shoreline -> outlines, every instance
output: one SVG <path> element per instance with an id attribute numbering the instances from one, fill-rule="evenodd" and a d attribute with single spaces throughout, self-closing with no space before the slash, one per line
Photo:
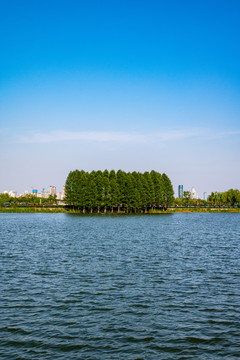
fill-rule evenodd
<path id="1" fill-rule="evenodd" d="M 79 214 L 87 216 L 90 215 L 101 215 L 105 214 L 108 215 L 159 215 L 163 214 L 186 213 L 240 213 L 240 208 L 169 208 L 165 211 L 159 210 L 151 210 L 146 213 L 127 213 L 123 212 L 119 213 L 115 212 L 114 213 L 110 212 L 100 213 L 84 213 L 78 210 L 68 210 L 63 207 L 56 207 L 58 208 L 52 207 L 45 208 L 37 206 L 35 207 L 0 207 L 0 213 L 58 213 L 75 214 Z"/>

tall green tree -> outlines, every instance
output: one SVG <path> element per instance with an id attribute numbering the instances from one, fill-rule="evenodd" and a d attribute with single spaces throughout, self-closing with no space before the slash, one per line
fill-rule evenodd
<path id="1" fill-rule="evenodd" d="M 93 214 L 94 209 L 97 208 L 97 188 L 95 180 L 95 171 L 93 171 L 89 174 L 86 187 L 86 205 L 91 214 L 92 212 Z"/>
<path id="2" fill-rule="evenodd" d="M 108 170 L 105 170 L 102 175 L 103 193 L 102 192 L 103 197 L 102 202 L 103 200 L 104 212 L 107 212 L 107 209 L 110 205 L 110 192 L 111 188 L 110 187 L 109 174 Z"/>
<path id="3" fill-rule="evenodd" d="M 174 192 L 171 181 L 170 180 L 168 176 L 164 173 L 162 175 L 163 186 L 163 190 L 165 203 L 166 205 L 170 205 L 173 202 L 174 198 Z"/>
<path id="4" fill-rule="evenodd" d="M 126 203 L 126 173 L 121 170 L 118 170 L 117 173 L 117 183 L 119 191 L 119 198 L 118 209 L 118 213 L 120 210 L 120 208 L 125 209 Z"/>
<path id="5" fill-rule="evenodd" d="M 97 171 L 95 174 L 95 177 L 96 191 L 97 189 L 96 194 L 97 210 L 98 208 L 97 212 L 100 213 L 103 200 L 103 178 L 102 173 L 101 171 Z"/>
<path id="6" fill-rule="evenodd" d="M 117 182 L 117 178 L 116 174 L 114 170 L 111 170 L 109 176 L 110 194 L 110 200 L 109 202 L 111 209 L 112 214 L 113 212 L 114 207 L 117 207 L 119 203 L 119 190 Z"/>

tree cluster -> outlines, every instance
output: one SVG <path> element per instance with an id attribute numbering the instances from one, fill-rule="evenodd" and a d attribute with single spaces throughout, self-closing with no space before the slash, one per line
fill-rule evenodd
<path id="1" fill-rule="evenodd" d="M 230 206 L 234 206 L 238 204 L 240 204 L 240 192 L 239 190 L 229 189 L 228 191 L 224 192 L 212 192 L 208 199 L 212 204 L 220 206 L 226 206 L 226 205 Z"/>
<path id="2" fill-rule="evenodd" d="M 116 171 L 93 171 L 89 173 L 82 170 L 77 170 L 69 172 L 65 185 L 65 200 L 68 205 L 83 212 L 119 212 L 132 213 L 147 212 L 148 210 L 156 208 L 158 209 L 168 205 L 174 200 L 174 191 L 170 180 L 166 174 L 161 174 L 154 171 L 141 173 L 137 172 L 127 173 L 121 170 Z"/>

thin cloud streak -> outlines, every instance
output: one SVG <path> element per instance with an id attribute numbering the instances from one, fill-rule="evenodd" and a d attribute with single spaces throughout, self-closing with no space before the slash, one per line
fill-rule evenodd
<path id="1" fill-rule="evenodd" d="M 47 133 L 38 133 L 34 132 L 20 137 L 19 140 L 20 143 L 29 143 L 36 144 L 45 143 L 62 142 L 69 141 L 92 142 L 100 142 L 107 143 L 105 142 L 132 143 L 147 143 L 151 141 L 156 141 L 165 142 L 174 140 L 187 138 L 194 137 L 203 136 L 203 131 L 175 130 L 174 131 L 170 131 L 150 133 L 143 134 L 139 133 L 131 132 L 87 132 L 55 131 Z"/>
<path id="2" fill-rule="evenodd" d="M 32 133 L 27 135 L 20 138 L 20 142 L 25 143 L 45 143 L 60 142 L 69 141 L 100 142 L 108 142 L 112 141 L 123 142 L 145 142 L 145 136 L 140 134 L 136 134 L 124 132 L 98 132 L 94 131 L 90 132 L 85 131 L 81 132 L 61 131 L 54 131 L 47 133 Z"/>

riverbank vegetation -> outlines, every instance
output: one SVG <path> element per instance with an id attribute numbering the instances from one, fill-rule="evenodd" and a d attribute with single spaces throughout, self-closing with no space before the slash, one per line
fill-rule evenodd
<path id="1" fill-rule="evenodd" d="M 18 206 L 14 205 L 0 205 L 0 213 L 65 213 L 66 211 L 67 210 L 63 207 L 65 206 L 50 206 L 52 205 L 46 206 L 41 206 L 35 205 L 37 206 L 31 205 Z"/>
<path id="2" fill-rule="evenodd" d="M 240 206 L 240 191 L 238 190 L 229 189 L 228 191 L 222 192 L 212 192 L 210 196 L 209 195 L 208 200 L 196 199 L 191 199 L 191 193 L 187 191 L 184 191 L 183 196 L 183 198 L 176 198 L 174 201 L 174 205 L 178 207 L 220 207 L 224 208 L 231 207 L 236 207 Z"/>
<path id="3" fill-rule="evenodd" d="M 13 197 L 6 193 L 2 194 L 0 194 L 0 205 L 7 205 L 11 204 L 13 206 L 21 206 L 30 205 L 34 206 L 47 205 L 57 205 L 58 201 L 56 195 L 50 195 L 46 198 L 42 197 L 38 197 L 35 195 L 31 194 L 27 194 L 23 196 L 17 197 Z"/>
<path id="4" fill-rule="evenodd" d="M 196 199 L 191 199 L 191 193 L 185 190 L 182 198 L 174 198 L 173 188 L 170 180 L 166 174 L 161 174 L 155 171 L 140 173 L 138 172 L 128 173 L 121 171 L 93 171 L 90 173 L 83 171 L 77 170 L 70 172 L 66 180 L 65 188 L 66 194 L 65 201 L 58 202 L 55 196 L 50 195 L 47 199 L 31 194 L 15 198 L 9 196 L 9 194 L 0 194 L 0 212 L 25 213 L 34 213 L 38 212 L 47 213 L 112 213 L 149 213 L 153 214 L 160 213 L 189 212 L 240 212 L 240 191 L 236 189 L 230 189 L 224 192 L 212 192 L 208 200 Z"/>
<path id="5" fill-rule="evenodd" d="M 56 207 L 50 206 L 0 206 L 0 213 L 55 213 L 78 214 L 83 214 L 80 210 L 63 206 L 54 206 Z M 165 210 L 155 209 L 153 210 L 149 209 L 147 214 L 157 215 L 155 214 L 162 214 L 185 213 L 240 213 L 240 208 L 236 207 L 213 207 L 207 206 L 209 207 L 170 207 Z M 96 214 L 94 215 L 103 215 L 108 214 L 112 215 L 112 212 L 102 213 Z M 120 214 L 125 214 L 125 212 L 121 210 Z M 130 214 L 135 214 L 133 213 L 127 213 Z M 86 215 L 90 213 L 85 213 Z"/>
<path id="6" fill-rule="evenodd" d="M 215 205 L 222 206 L 233 206 L 240 205 L 240 191 L 236 189 L 229 189 L 228 191 L 224 192 L 212 192 L 210 196 L 209 197 L 209 202 Z"/>
<path id="7" fill-rule="evenodd" d="M 141 173 L 137 172 L 127 173 L 121 170 L 116 171 L 93 171 L 89 173 L 82 170 L 76 170 L 70 172 L 67 178 L 65 186 L 65 200 L 67 205 L 70 210 L 77 210 L 83 213 L 89 212 L 90 213 L 110 212 L 125 213 L 146 213 L 150 210 L 159 209 L 165 209 L 174 201 L 174 193 L 171 181 L 166 174 L 161 174 L 154 171 Z"/>

